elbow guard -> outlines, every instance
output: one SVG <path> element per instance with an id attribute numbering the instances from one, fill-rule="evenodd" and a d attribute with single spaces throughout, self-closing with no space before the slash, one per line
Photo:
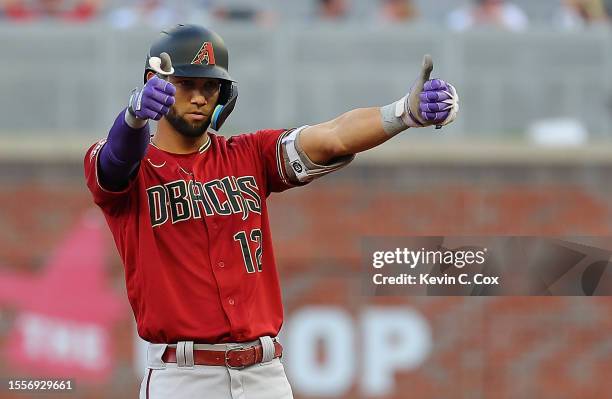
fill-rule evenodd
<path id="1" fill-rule="evenodd" d="M 354 159 L 355 155 L 353 154 L 345 156 L 335 159 L 332 163 L 325 165 L 320 165 L 312 162 L 306 153 L 302 149 L 299 143 L 299 136 L 302 130 L 309 126 L 303 126 L 293 131 L 283 139 L 282 144 L 283 157 L 288 177 L 293 183 L 300 184 L 305 184 L 317 178 L 340 169 L 348 164 Z"/>

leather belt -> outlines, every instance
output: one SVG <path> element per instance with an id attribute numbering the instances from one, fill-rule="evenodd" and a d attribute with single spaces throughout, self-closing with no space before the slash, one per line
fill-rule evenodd
<path id="1" fill-rule="evenodd" d="M 232 369 L 242 369 L 262 362 L 263 358 L 263 347 L 259 344 L 248 347 L 238 347 L 224 351 L 195 349 L 193 350 L 194 360 L 194 365 L 225 366 Z M 168 363 L 177 363 L 176 349 L 167 347 L 162 357 L 163 362 Z M 274 358 L 278 358 L 282 356 L 283 347 L 280 343 L 275 341 L 274 344 Z"/>

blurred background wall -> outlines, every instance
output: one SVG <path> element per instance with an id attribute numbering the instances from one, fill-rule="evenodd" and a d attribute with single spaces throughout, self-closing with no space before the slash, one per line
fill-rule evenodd
<path id="1" fill-rule="evenodd" d="M 134 87 L 141 84 L 145 53 L 160 29 L 181 22 L 204 23 L 221 33 L 230 49 L 230 71 L 241 89 L 237 107 L 222 133 L 227 135 L 269 127 L 290 127 L 321 122 L 351 108 L 387 104 L 404 95 L 415 77 L 424 53 L 434 55 L 434 75 L 453 82 L 461 95 L 461 113 L 456 123 L 442 130 L 407 131 L 382 147 L 358 156 L 353 165 L 312 184 L 270 198 L 273 239 L 283 287 L 286 319 L 281 338 L 286 348 L 284 361 L 296 398 L 605 398 L 612 389 L 612 302 L 609 298 L 549 297 L 464 298 L 456 297 L 383 298 L 363 296 L 361 273 L 362 239 L 369 236 L 454 235 L 581 235 L 612 236 L 612 38 L 609 24 L 610 4 L 607 0 L 469 1 L 454 0 L 202 1 L 4 0 L 0 18 L 0 382 L 12 378 L 75 378 L 76 391 L 61 397 L 90 398 L 136 397 L 145 359 L 125 294 L 123 269 L 100 211 L 94 207 L 83 181 L 82 158 L 89 145 L 104 136 Z M 24 397 L 1 386 L 0 398 Z"/>

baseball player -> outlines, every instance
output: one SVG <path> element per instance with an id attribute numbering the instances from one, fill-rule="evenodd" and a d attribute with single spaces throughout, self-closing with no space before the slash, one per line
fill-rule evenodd
<path id="1" fill-rule="evenodd" d="M 133 91 L 126 108 L 118 115 L 107 137 L 88 149 L 84 162 L 87 184 L 97 205 L 102 209 L 124 264 L 127 290 L 140 337 L 149 342 L 147 371 L 141 385 L 140 399 L 177 398 L 285 399 L 293 396 L 280 360 L 283 348 L 276 338 L 283 322 L 283 311 L 265 199 L 272 193 L 303 185 L 347 165 L 356 154 L 381 144 L 405 129 L 448 124 L 456 118 L 459 97 L 451 84 L 429 77 L 433 64 L 426 55 L 422 70 L 408 95 L 384 107 L 356 109 L 324 123 L 292 129 L 266 130 L 225 138 L 208 129 L 219 130 L 236 105 L 238 88 L 228 71 L 228 52 L 221 38 L 212 31 L 196 25 L 180 25 L 165 32 L 152 44 L 146 60 L 143 89 Z M 150 136 L 148 120 L 158 121 L 156 132 Z"/>

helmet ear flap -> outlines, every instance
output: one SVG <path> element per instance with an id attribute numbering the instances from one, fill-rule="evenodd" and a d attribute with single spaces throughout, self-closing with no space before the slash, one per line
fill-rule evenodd
<path id="1" fill-rule="evenodd" d="M 237 89 L 236 85 L 231 82 L 227 81 L 222 81 L 220 91 L 218 102 L 218 104 L 223 105 L 225 105 L 229 100 L 232 95 L 232 91 L 236 91 L 236 96 L 237 94 Z"/>
<path id="2" fill-rule="evenodd" d="M 218 103 L 213 112 L 211 119 L 211 128 L 218 131 L 233 110 L 236 104 L 238 95 L 238 88 L 236 84 L 231 82 L 224 82 L 222 85 Z"/>

